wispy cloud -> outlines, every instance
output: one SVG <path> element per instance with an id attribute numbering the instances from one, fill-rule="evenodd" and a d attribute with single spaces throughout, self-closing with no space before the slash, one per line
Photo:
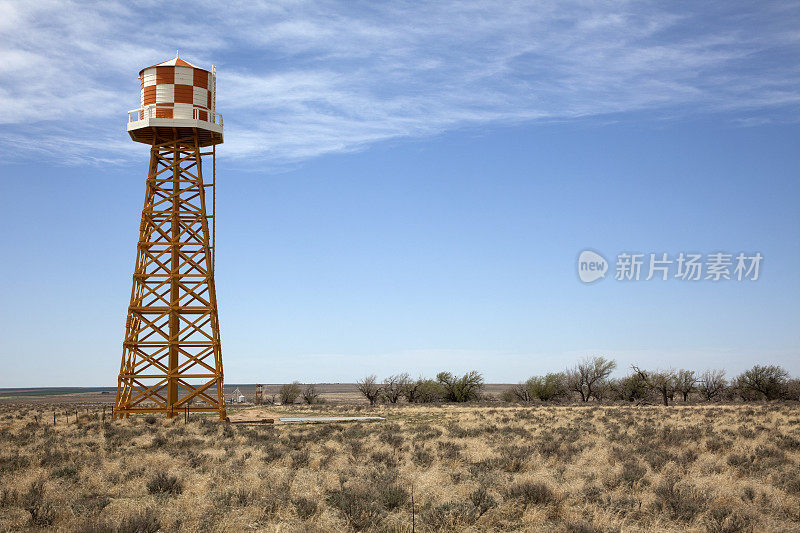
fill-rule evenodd
<path id="1" fill-rule="evenodd" d="M 58 146 L 63 161 L 126 160 L 133 152 L 124 132 L 125 111 L 138 105 L 137 71 L 143 66 L 167 59 L 177 47 L 192 62 L 219 65 L 218 110 L 226 116 L 226 156 L 276 164 L 357 149 L 380 140 L 429 135 L 468 125 L 494 124 L 656 111 L 672 117 L 722 111 L 741 123 L 757 123 L 775 118 L 795 120 L 800 116 L 800 40 L 798 3 L 686 5 L 671 10 L 662 3 L 630 2 L 431 2 L 310 2 L 288 0 L 268 3 L 195 4 L 183 14 L 165 13 L 158 4 L 37 2 L 0 1 L 0 100 L 0 147 L 14 158 L 40 157 Z"/>

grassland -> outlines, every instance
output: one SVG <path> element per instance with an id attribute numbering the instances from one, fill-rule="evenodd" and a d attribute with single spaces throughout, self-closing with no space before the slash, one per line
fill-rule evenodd
<path id="1" fill-rule="evenodd" d="M 699 406 L 607 406 L 409 405 L 369 408 L 351 405 L 274 408 L 277 414 L 380 414 L 386 422 L 369 423 L 255 426 L 224 424 L 196 415 L 191 419 L 132 418 L 124 421 L 103 421 L 98 406 L 82 409 L 67 422 L 61 406 L 58 426 L 52 426 L 52 405 L 13 403 L 0 406 L 0 530 L 132 531 L 412 531 L 574 531 L 800 531 L 800 408 L 786 404 Z"/>

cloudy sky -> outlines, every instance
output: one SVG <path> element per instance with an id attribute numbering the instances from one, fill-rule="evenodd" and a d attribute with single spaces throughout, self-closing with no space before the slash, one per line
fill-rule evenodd
<path id="1" fill-rule="evenodd" d="M 125 134 L 126 112 L 138 106 L 138 70 L 175 56 L 218 69 L 217 108 L 225 117 L 225 143 L 219 150 L 221 210 L 217 275 L 227 380 L 235 382 L 302 380 L 351 381 L 366 373 L 480 368 L 493 381 L 514 381 L 594 353 L 655 366 L 726 366 L 737 372 L 751 361 L 776 361 L 800 375 L 799 305 L 800 228 L 797 142 L 800 105 L 800 3 L 796 2 L 341 2 L 187 3 L 166 11 L 156 2 L 0 2 L 0 188 L 2 318 L 9 331 L 0 340 L 0 386 L 113 383 L 119 358 L 148 153 Z M 754 283 L 603 282 L 584 287 L 575 276 L 575 257 L 588 247 L 613 260 L 620 251 L 764 253 L 763 277 Z"/>
<path id="2" fill-rule="evenodd" d="M 374 142 L 393 138 L 426 136 L 467 126 L 555 121 L 647 111 L 667 117 L 705 112 L 736 112 L 741 120 L 796 119 L 799 99 L 797 2 L 654 3 L 650 2 L 335 2 L 185 3 L 185 16 L 165 14 L 157 2 L 11 2 L 1 3 L 0 95 L 4 103 L 1 143 L 21 158 L 31 157 L 30 151 L 51 152 L 58 146 L 58 159 L 96 158 L 99 146 L 109 158 L 130 158 L 137 148 L 116 135 L 121 117 L 138 101 L 135 75 L 141 67 L 170 57 L 181 47 L 185 58 L 200 65 L 216 64 L 219 69 L 219 108 L 228 120 L 226 155 L 259 164 L 303 160 L 324 154 L 362 149 Z"/>

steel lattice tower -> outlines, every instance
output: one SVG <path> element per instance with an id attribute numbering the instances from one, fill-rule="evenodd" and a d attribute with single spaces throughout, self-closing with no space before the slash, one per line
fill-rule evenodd
<path id="1" fill-rule="evenodd" d="M 224 384 L 217 304 L 214 280 L 215 202 L 215 163 L 216 145 L 222 143 L 222 119 L 214 110 L 216 72 L 198 68 L 176 57 L 176 59 L 141 70 L 142 107 L 129 113 L 128 130 L 132 140 L 150 145 L 150 162 L 140 228 L 130 305 L 128 311 L 114 416 L 121 417 L 136 413 L 164 413 L 171 418 L 185 409 L 194 412 L 216 412 L 225 420 Z M 212 156 L 211 182 L 204 182 L 202 160 L 203 155 Z M 212 193 L 210 214 L 207 204 L 207 192 Z"/>

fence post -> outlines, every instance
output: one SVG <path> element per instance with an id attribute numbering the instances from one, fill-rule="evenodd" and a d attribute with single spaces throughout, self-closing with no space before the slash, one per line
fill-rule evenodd
<path id="1" fill-rule="evenodd" d="M 412 517 L 412 533 L 415 533 L 415 513 L 414 492 L 414 486 L 412 482 L 411 491 L 411 495 Z"/>

